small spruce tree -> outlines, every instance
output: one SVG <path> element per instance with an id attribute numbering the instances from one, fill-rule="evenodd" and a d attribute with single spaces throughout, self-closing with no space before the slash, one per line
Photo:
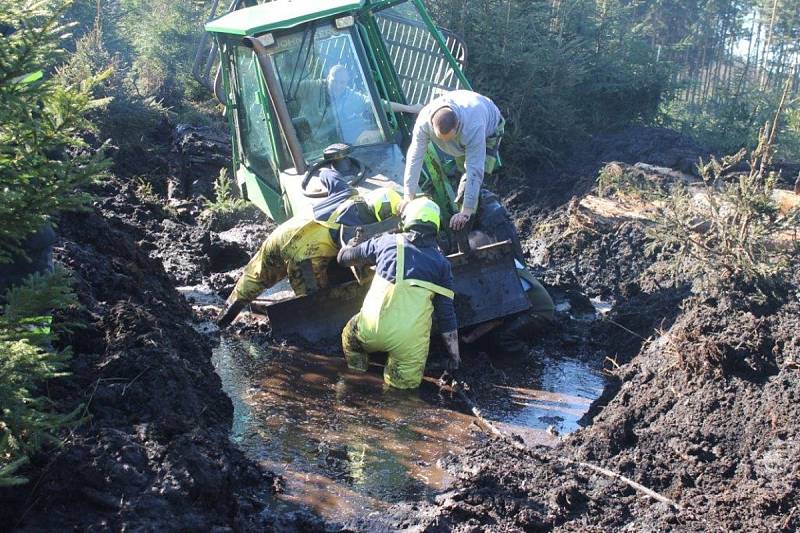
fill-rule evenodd
<path id="1" fill-rule="evenodd" d="M 92 99 L 91 89 L 106 73 L 84 79 L 72 86 L 64 86 L 53 79 L 51 70 L 64 52 L 58 47 L 70 27 L 62 21 L 61 14 L 67 5 L 63 2 L 35 2 L 28 0 L 0 0 L 0 135 L 0 263 L 7 263 L 21 254 L 20 244 L 58 211 L 83 206 L 89 197 L 79 189 L 103 173 L 108 164 L 101 151 L 91 149 L 85 138 L 95 130 L 86 116 L 89 110 L 104 105 L 107 101 Z"/>
<path id="2" fill-rule="evenodd" d="M 62 15 L 68 4 L 62 1 L 0 0 L 0 158 L 0 263 L 8 263 L 26 257 L 20 244 L 60 210 L 80 208 L 90 198 L 81 188 L 103 174 L 108 164 L 101 150 L 92 149 L 88 141 L 95 128 L 86 117 L 89 111 L 106 103 L 91 96 L 92 86 L 109 73 L 86 77 L 71 85 L 60 83 L 52 74 L 62 55 L 60 44 L 69 33 Z M 0 310 L 0 486 L 20 484 L 26 481 L 18 471 L 44 442 L 56 440 L 56 430 L 76 418 L 76 413 L 62 414 L 41 391 L 42 381 L 63 375 L 70 351 L 53 348 L 56 331 L 51 318 L 52 311 L 76 304 L 76 298 L 69 288 L 68 276 L 62 269 L 53 273 L 33 276 L 20 286 L 9 290 L 0 301 L 6 302 Z"/>

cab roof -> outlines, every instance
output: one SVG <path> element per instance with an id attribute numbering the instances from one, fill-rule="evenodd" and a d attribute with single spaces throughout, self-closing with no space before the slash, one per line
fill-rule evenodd
<path id="1" fill-rule="evenodd" d="M 245 36 L 250 36 L 277 29 L 289 28 L 304 22 L 359 9 L 365 4 L 367 0 L 316 0 L 312 1 L 294 0 L 276 0 L 255 6 L 233 11 L 215 20 L 208 22 L 205 26 L 206 31 L 214 33 L 220 33 Z"/>

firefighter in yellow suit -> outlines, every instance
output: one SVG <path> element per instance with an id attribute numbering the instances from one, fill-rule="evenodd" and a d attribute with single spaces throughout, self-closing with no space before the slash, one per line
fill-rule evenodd
<path id="1" fill-rule="evenodd" d="M 384 373 L 384 382 L 398 389 L 410 389 L 420 386 L 428 354 L 433 318 L 435 316 L 450 356 L 448 367 L 454 370 L 460 363 L 457 332 L 457 322 L 453 305 L 453 279 L 450 264 L 438 246 L 435 238 L 441 222 L 438 205 L 427 198 L 418 198 L 407 204 L 402 213 L 403 233 L 381 235 L 354 246 L 343 246 L 338 255 L 338 262 L 344 266 L 374 265 L 376 272 L 360 312 L 349 321 L 342 333 L 343 350 L 349 368 L 362 372 L 368 369 L 370 352 L 388 352 L 388 357 Z"/>
<path id="2" fill-rule="evenodd" d="M 339 230 L 342 225 L 358 226 L 380 221 L 387 212 L 389 217 L 396 213 L 401 197 L 395 190 L 382 188 L 371 192 L 363 199 L 344 181 L 336 170 L 324 168 L 319 173 L 320 182 L 328 189 L 327 199 L 314 207 L 314 218 L 294 217 L 280 225 L 272 232 L 246 266 L 217 321 L 220 328 L 228 326 L 242 309 L 261 294 L 287 276 L 296 295 L 306 295 L 328 286 L 328 268 L 339 250 Z"/>

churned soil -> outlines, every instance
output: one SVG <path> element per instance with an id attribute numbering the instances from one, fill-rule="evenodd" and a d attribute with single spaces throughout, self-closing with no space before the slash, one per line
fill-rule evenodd
<path id="1" fill-rule="evenodd" d="M 791 531 L 800 527 L 799 411 L 800 387 L 800 305 L 795 299 L 766 314 L 757 315 L 738 299 L 714 302 L 692 299 L 673 326 L 646 345 L 632 361 L 616 371 L 623 385 L 587 428 L 577 431 L 552 450 L 538 448 L 525 453 L 502 439 L 474 447 L 447 465 L 458 481 L 432 503 L 398 507 L 384 526 L 390 528 L 415 526 L 427 531 L 530 530 L 584 531 L 610 528 L 635 531 L 700 530 L 726 530 Z M 651 499 L 629 486 L 569 461 L 592 463 L 627 477 L 674 501 L 678 507 Z"/>
<path id="2" fill-rule="evenodd" d="M 246 525 L 259 509 L 254 495 L 271 487 L 272 476 L 256 468 L 227 440 L 233 409 L 210 362 L 211 342 L 191 328 L 192 310 L 174 288 L 174 280 L 167 275 L 160 262 L 149 257 L 137 242 L 141 232 L 125 218 L 140 207 L 114 197 L 103 199 L 90 212 L 63 216 L 60 221 L 56 258 L 73 272 L 81 307 L 62 319 L 84 324 L 61 340 L 73 350 L 68 377 L 48 383 L 49 397 L 67 410 L 77 409 L 83 422 L 65 435 L 65 445 L 35 457 L 27 473 L 32 483 L 14 491 L 2 491 L 2 523 L 24 530 L 37 531 L 72 526 L 79 529 L 173 529 L 192 530 Z"/>
<path id="3" fill-rule="evenodd" d="M 688 171 L 704 150 L 670 130 L 634 128 L 578 146 L 564 168 L 534 174 L 523 186 L 511 180 L 499 184 L 523 241 L 527 260 L 551 291 L 572 305 L 559 311 L 561 333 L 542 343 L 569 343 L 569 316 L 594 311 L 589 297 L 613 305 L 603 319 L 580 329 L 601 359 L 607 354 L 611 383 L 584 419 L 587 425 L 552 449 L 539 447 L 524 450 L 504 439 L 488 438 L 444 464 L 456 479 L 451 487 L 431 501 L 401 503 L 382 515 L 351 524 L 355 530 L 493 531 L 682 530 L 794 530 L 800 528 L 800 335 L 800 264 L 782 296 L 768 305 L 756 304 L 745 291 L 713 299 L 679 283 L 664 269 L 658 253 L 644 253 L 646 221 L 637 217 L 592 217 L 585 203 L 601 167 L 609 161 L 642 162 Z M 200 220 L 201 198 L 163 201 L 131 180 L 116 180 L 96 190 L 98 200 L 89 212 L 66 215 L 59 221 L 58 260 L 73 270 L 81 306 L 57 320 L 83 322 L 61 341 L 73 349 L 70 376 L 49 382 L 47 395 L 67 410 L 77 409 L 84 421 L 63 434 L 65 444 L 34 457 L 25 473 L 33 481 L 20 489 L 0 489 L 0 524 L 26 531 L 72 528 L 83 530 L 302 530 L 337 529 L 305 510 L 277 513 L 268 503 L 280 479 L 248 460 L 229 440 L 233 409 L 211 364 L 212 339 L 191 327 L 196 317 L 175 286 L 205 283 L 225 296 L 242 267 L 272 227 L 256 218 L 230 224 L 215 218 Z M 478 400 L 503 378 L 502 364 L 485 364 L 491 350 L 475 358 L 476 367 L 465 372 Z M 629 486 L 575 463 L 592 463 L 627 477 L 674 501 L 678 507 L 654 500 Z"/>
<path id="4" fill-rule="evenodd" d="M 249 530 L 315 522 L 305 513 L 279 516 L 264 510 L 276 478 L 247 459 L 229 440 L 233 408 L 211 363 L 212 339 L 192 328 L 193 311 L 174 286 L 245 263 L 250 255 L 245 245 L 232 245 L 191 218 L 154 202 L 140 201 L 134 183 L 115 180 L 95 190 L 98 200 L 89 212 L 64 215 L 58 222 L 57 260 L 71 270 L 81 307 L 56 320 L 82 324 L 60 340 L 73 351 L 68 377 L 49 381 L 46 394 L 65 411 L 77 410 L 80 424 L 62 434 L 64 445 L 36 455 L 23 473 L 32 481 L 21 488 L 0 490 L 0 524 L 23 531 L 57 530 L 67 527 L 83 530 Z M 158 257 L 180 258 L 183 252 L 187 261 L 175 260 L 168 274 Z"/>
<path id="5" fill-rule="evenodd" d="M 709 152 L 694 142 L 691 138 L 669 129 L 640 126 L 635 126 L 617 131 L 600 134 L 576 143 L 563 162 L 554 168 L 541 168 L 525 173 L 523 178 L 516 178 L 512 175 L 503 174 L 497 181 L 497 189 L 503 196 L 504 202 L 513 215 L 520 234 L 524 235 L 534 230 L 543 216 L 547 216 L 551 211 L 564 205 L 573 197 L 580 198 L 593 189 L 599 170 L 606 164 L 615 161 L 633 164 L 640 162 L 676 169 L 691 174 L 699 158 L 708 158 Z"/>
<path id="6" fill-rule="evenodd" d="M 669 531 L 726 530 L 791 531 L 800 528 L 800 403 L 800 261 L 795 261 L 793 277 L 768 304 L 756 299 L 746 286 L 716 297 L 692 291 L 668 272 L 659 253 L 644 253 L 646 221 L 636 216 L 596 217 L 582 200 L 592 193 L 592 182 L 603 163 L 598 160 L 592 176 L 582 175 L 564 186 L 578 195 L 555 209 L 548 208 L 552 195 L 516 211 L 518 227 L 530 230 L 522 235 L 527 256 L 552 291 L 576 291 L 614 303 L 611 311 L 592 328 L 592 339 L 611 354 L 607 367 L 614 378 L 584 418 L 587 426 L 568 436 L 554 449 L 538 447 L 522 450 L 511 440 L 492 438 L 449 460 L 446 467 L 457 479 L 451 488 L 430 502 L 401 504 L 368 527 L 389 530 L 412 528 L 425 531 Z M 676 505 L 654 500 L 627 484 L 576 463 L 588 463 L 610 470 L 659 493 Z M 507 197 L 513 207 L 519 198 Z"/>

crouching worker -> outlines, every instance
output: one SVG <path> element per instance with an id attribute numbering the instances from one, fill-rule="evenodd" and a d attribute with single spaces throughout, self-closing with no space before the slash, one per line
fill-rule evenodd
<path id="1" fill-rule="evenodd" d="M 401 389 L 417 388 L 421 383 L 428 354 L 433 314 L 436 319 L 449 354 L 448 368 L 456 369 L 460 363 L 456 317 L 453 304 L 452 273 L 450 265 L 437 245 L 436 236 L 441 223 L 438 205 L 425 198 L 418 198 L 407 204 L 402 213 L 403 233 L 380 235 L 358 245 L 342 247 L 338 255 L 338 261 L 342 266 L 375 265 L 376 272 L 360 312 L 349 321 L 342 333 L 343 350 L 349 368 L 363 372 L 368 370 L 370 352 L 387 352 L 388 356 L 383 380 L 390 386 Z"/>
<path id="2" fill-rule="evenodd" d="M 357 195 L 357 191 L 344 181 L 334 168 L 322 168 L 319 175 L 320 181 L 329 193 L 326 199 L 314 208 L 314 218 L 294 217 L 278 226 L 268 237 L 246 266 L 217 320 L 218 327 L 225 328 L 230 324 L 244 307 L 254 300 L 265 290 L 273 286 L 287 276 L 294 292 L 297 296 L 310 294 L 329 285 L 328 268 L 339 250 L 339 230 L 342 225 L 363 225 L 380 221 L 379 215 L 386 210 L 379 205 L 372 205 Z M 369 197 L 379 202 L 388 195 L 373 194 Z M 395 203 L 399 203 L 399 195 L 393 191 Z"/>

